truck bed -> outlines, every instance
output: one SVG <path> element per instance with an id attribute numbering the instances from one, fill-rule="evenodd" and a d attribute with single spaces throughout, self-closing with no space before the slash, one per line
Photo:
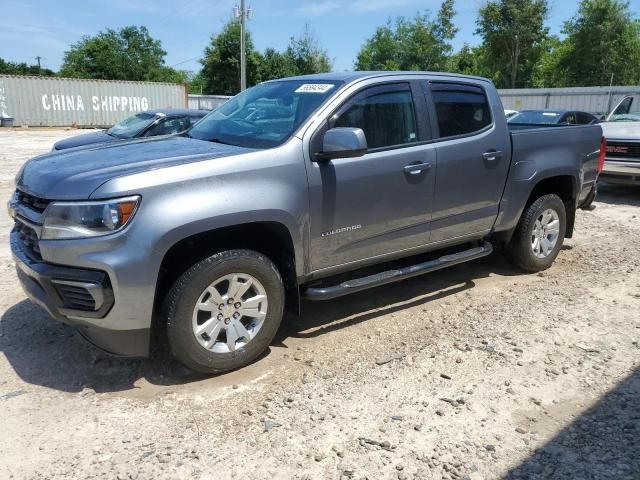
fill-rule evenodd
<path id="1" fill-rule="evenodd" d="M 509 127 L 512 149 L 511 168 L 506 182 L 502 205 L 496 224 L 496 231 L 507 230 L 515 227 L 530 193 L 527 187 L 549 177 L 560 177 L 564 176 L 574 178 L 576 170 L 580 172 L 582 183 L 574 186 L 578 202 L 585 198 L 593 187 L 597 179 L 598 160 L 602 130 L 598 124 L 581 126 L 519 126 L 515 128 Z"/>

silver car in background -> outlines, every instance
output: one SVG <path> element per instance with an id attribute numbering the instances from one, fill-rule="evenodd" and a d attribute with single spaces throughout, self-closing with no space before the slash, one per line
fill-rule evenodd
<path id="1" fill-rule="evenodd" d="M 604 135 L 607 139 L 606 152 L 606 162 L 600 178 L 609 183 L 640 185 L 640 101 L 632 96 L 624 98 L 601 125 Z"/>

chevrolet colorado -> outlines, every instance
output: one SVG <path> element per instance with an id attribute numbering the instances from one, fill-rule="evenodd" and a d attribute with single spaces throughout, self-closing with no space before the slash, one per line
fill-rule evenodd
<path id="1" fill-rule="evenodd" d="M 28 296 L 58 319 L 76 326 L 85 339 L 111 353 L 133 356 L 148 354 L 152 332 L 162 334 L 174 356 L 194 370 L 211 373 L 234 369 L 250 363 L 268 347 L 280 325 L 285 309 L 297 312 L 300 299 L 327 300 L 487 256 L 497 246 L 503 246 L 516 264 L 530 273 L 550 268 L 566 238 L 572 236 L 576 210 L 591 190 L 605 156 L 600 125 L 523 128 L 510 133 L 497 91 L 487 79 L 438 73 L 364 73 L 358 72 L 297 77 L 267 82 L 243 92 L 212 113 L 185 134 L 70 149 L 33 158 L 20 170 L 8 209 L 15 222 L 10 241 L 20 280 Z"/>

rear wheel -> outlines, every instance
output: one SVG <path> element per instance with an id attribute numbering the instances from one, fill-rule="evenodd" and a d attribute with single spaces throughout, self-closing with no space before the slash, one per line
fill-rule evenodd
<path id="1" fill-rule="evenodd" d="M 564 241 L 566 230 L 566 211 L 565 206 L 561 198 L 554 194 L 550 194 L 541 197 L 527 207 L 517 227 L 514 235 L 508 247 L 509 256 L 518 267 L 530 272 L 537 272 L 549 269 L 557 257 Z"/>
<path id="2" fill-rule="evenodd" d="M 167 325 L 167 336 L 172 354 L 180 361 L 193 370 L 204 373 L 217 373 L 239 368 L 251 362 L 264 352 L 275 335 L 282 320 L 284 301 L 284 290 L 280 274 L 272 262 L 260 253 L 246 250 L 233 250 L 219 253 L 197 263 L 181 276 L 170 291 L 165 304 L 165 314 Z"/>

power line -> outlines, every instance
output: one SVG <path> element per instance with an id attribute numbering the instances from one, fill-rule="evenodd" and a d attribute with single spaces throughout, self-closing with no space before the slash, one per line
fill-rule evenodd
<path id="1" fill-rule="evenodd" d="M 203 58 L 201 55 L 199 56 L 197 56 L 171 65 L 171 67 L 175 67 L 189 62 Z"/>

